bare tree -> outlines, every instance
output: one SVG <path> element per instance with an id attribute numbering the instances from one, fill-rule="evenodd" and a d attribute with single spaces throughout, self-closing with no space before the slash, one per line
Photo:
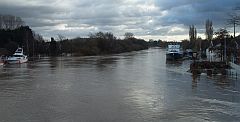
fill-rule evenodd
<path id="1" fill-rule="evenodd" d="M 208 19 L 207 21 L 206 19 L 206 26 L 205 24 L 206 29 L 205 36 L 206 34 L 206 38 L 208 41 L 212 40 L 213 36 L 213 26 L 212 21 Z"/>
<path id="2" fill-rule="evenodd" d="M 197 33 L 196 29 L 194 25 L 191 25 L 189 28 L 189 35 L 190 41 L 195 41 L 197 38 Z"/>
<path id="3" fill-rule="evenodd" d="M 234 11 L 228 15 L 229 17 L 227 20 L 227 24 L 231 26 L 232 28 L 233 26 L 234 31 L 233 29 L 234 33 L 234 37 L 235 39 L 236 30 L 236 26 L 239 25 L 240 25 L 240 16 L 239 11 L 240 13 L 240 7 L 236 7 L 232 10 Z"/>
<path id="4" fill-rule="evenodd" d="M 233 13 L 229 15 L 229 19 L 227 20 L 227 24 L 233 26 L 234 32 L 234 39 L 235 37 L 236 29 L 236 25 L 240 25 L 240 16 L 235 13 Z"/>
<path id="5" fill-rule="evenodd" d="M 112 40 L 116 40 L 116 37 L 110 32 L 105 32 L 107 33 L 102 32 L 98 32 L 96 33 L 91 33 L 89 34 L 89 38 L 94 39 L 94 38 L 97 39 L 101 39 Z"/>
<path id="6" fill-rule="evenodd" d="M 127 32 L 124 34 L 125 38 L 126 39 L 130 39 L 134 38 L 134 34 L 130 32 Z"/>
<path id="7" fill-rule="evenodd" d="M 64 36 L 60 34 L 56 35 L 58 36 L 58 41 L 62 41 L 66 39 L 65 36 Z"/>
<path id="8" fill-rule="evenodd" d="M 0 15 L 0 29 L 10 29 L 12 30 L 22 26 L 25 24 L 23 20 L 22 22 L 22 19 L 19 17 L 14 16 L 10 15 Z"/>
<path id="9" fill-rule="evenodd" d="M 221 28 L 214 33 L 217 37 L 219 39 L 223 39 L 230 36 L 228 31 L 224 28 Z"/>
<path id="10" fill-rule="evenodd" d="M 41 42 L 45 41 L 44 40 L 43 37 L 39 34 L 37 34 L 37 33 L 33 31 L 33 38 L 38 41 Z"/>

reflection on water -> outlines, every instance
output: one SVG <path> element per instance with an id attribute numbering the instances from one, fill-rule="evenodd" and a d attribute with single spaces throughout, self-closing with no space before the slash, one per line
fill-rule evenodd
<path id="1" fill-rule="evenodd" d="M 216 75 L 210 76 L 206 74 L 194 75 L 188 72 L 191 61 L 170 62 L 166 61 L 165 50 L 155 48 L 147 50 L 106 56 L 63 57 L 46 57 L 36 61 L 18 65 L 7 65 L 0 68 L 0 115 L 1 121 L 22 122 L 30 122 L 34 121 L 39 122 L 45 121 L 58 122 L 81 121 L 117 121 L 121 122 L 126 121 L 131 121 L 135 122 L 144 121 L 148 122 L 151 121 L 202 121 L 240 121 L 240 87 L 237 77 Z"/>
<path id="2" fill-rule="evenodd" d="M 192 77 L 192 87 L 193 89 L 197 88 L 197 84 L 200 79 L 200 76 L 195 74 L 193 74 Z"/>

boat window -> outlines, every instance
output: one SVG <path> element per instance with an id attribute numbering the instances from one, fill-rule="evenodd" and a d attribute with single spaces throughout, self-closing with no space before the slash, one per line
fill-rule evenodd
<path id="1" fill-rule="evenodd" d="M 15 57 L 24 57 L 21 55 L 12 55 Z"/>
<path id="2" fill-rule="evenodd" d="M 22 49 L 17 49 L 16 51 L 17 53 L 21 53 L 22 51 Z"/>

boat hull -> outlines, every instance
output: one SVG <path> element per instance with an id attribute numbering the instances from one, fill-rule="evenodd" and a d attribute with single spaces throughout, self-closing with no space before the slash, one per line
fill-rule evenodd
<path id="1" fill-rule="evenodd" d="M 24 55 L 23 50 L 22 48 L 18 48 L 13 55 L 9 57 L 6 59 L 6 63 L 11 64 L 19 64 L 24 63 L 28 61 L 28 59 L 26 55 Z"/>
<path id="2" fill-rule="evenodd" d="M 179 60 L 183 58 L 183 54 L 179 53 L 167 53 L 166 55 L 166 59 L 169 60 Z"/>
<path id="3" fill-rule="evenodd" d="M 17 60 L 7 60 L 7 63 L 10 64 L 18 64 L 25 63 L 29 60 L 27 59 L 21 59 Z"/>

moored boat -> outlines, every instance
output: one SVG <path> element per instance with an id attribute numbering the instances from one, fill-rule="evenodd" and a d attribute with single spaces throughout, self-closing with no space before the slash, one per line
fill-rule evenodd
<path id="1" fill-rule="evenodd" d="M 24 63 L 28 61 L 28 59 L 26 55 L 24 55 L 23 50 L 23 48 L 18 48 L 13 55 L 7 58 L 6 61 L 7 63 L 12 64 L 17 64 Z"/>
<path id="2" fill-rule="evenodd" d="M 178 60 L 183 58 L 183 52 L 179 44 L 169 44 L 167 50 L 166 55 L 166 59 L 169 60 Z"/>

